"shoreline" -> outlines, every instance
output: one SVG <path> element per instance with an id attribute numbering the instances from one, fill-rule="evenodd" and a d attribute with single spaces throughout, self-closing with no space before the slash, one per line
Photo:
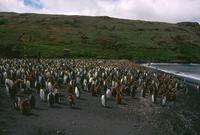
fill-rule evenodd
<path id="1" fill-rule="evenodd" d="M 186 80 L 184 81 L 189 85 L 194 85 L 192 86 L 196 85 L 194 86 L 200 85 L 200 78 L 190 77 L 192 76 L 181 74 L 179 74 L 175 72 L 171 71 L 169 71 L 162 69 L 152 66 L 148 65 L 148 63 L 146 64 L 141 64 L 139 65 L 149 69 L 154 70 L 165 73 L 173 75 L 178 78 L 182 80 Z M 166 64 L 165 62 L 164 64 Z"/>

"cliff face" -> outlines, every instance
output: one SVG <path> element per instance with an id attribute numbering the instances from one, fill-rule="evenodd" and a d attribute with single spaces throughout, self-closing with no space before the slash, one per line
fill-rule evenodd
<path id="1" fill-rule="evenodd" d="M 16 57 L 29 56 L 33 57 L 38 55 L 40 53 L 42 57 L 63 57 L 64 53 L 64 49 L 70 50 L 70 57 L 109 58 L 125 58 L 139 60 L 170 61 L 200 62 L 200 27 L 198 23 L 188 22 L 183 22 L 175 24 L 156 22 L 150 22 L 135 20 L 127 20 L 112 18 L 104 16 L 100 17 L 75 16 L 53 15 L 27 14 L 7 13 L 3 12 L 0 15 L 0 48 L 1 50 L 0 57 Z"/>

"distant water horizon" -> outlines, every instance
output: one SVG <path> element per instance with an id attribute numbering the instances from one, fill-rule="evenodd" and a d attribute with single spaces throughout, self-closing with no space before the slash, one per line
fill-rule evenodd
<path id="1" fill-rule="evenodd" d="M 200 64 L 196 64 L 190 63 L 186 64 L 172 63 L 149 63 L 147 64 L 143 64 L 143 66 L 144 66 L 156 69 L 162 71 L 176 75 L 187 78 L 193 79 L 198 81 L 199 83 L 200 81 Z"/>

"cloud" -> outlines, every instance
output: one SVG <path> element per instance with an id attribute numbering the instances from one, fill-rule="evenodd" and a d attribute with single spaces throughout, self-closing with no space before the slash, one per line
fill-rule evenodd
<path id="1" fill-rule="evenodd" d="M 8 11 L 24 13 L 39 13 L 54 14 L 77 15 L 101 16 L 108 16 L 129 19 L 134 19 L 154 21 L 174 22 L 187 21 L 193 21 L 200 22 L 200 0 L 0 0 L 0 11 Z"/>

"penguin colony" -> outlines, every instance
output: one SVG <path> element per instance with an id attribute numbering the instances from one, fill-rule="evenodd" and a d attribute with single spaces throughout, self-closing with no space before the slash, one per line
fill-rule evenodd
<path id="1" fill-rule="evenodd" d="M 81 59 L 39 59 L 41 60 L 33 59 L 0 59 L 0 83 L 5 84 L 7 96 L 13 99 L 13 103 L 15 108 L 20 110 L 22 113 L 26 113 L 35 107 L 35 96 L 39 95 L 41 100 L 47 102 L 51 108 L 56 103 L 62 102 L 62 99 L 66 99 L 72 108 L 75 104 L 75 100 L 81 98 L 81 93 L 84 91 L 89 93 L 93 96 L 99 97 L 101 100 L 101 105 L 104 107 L 108 106 L 109 99 L 115 100 L 117 104 L 122 104 L 124 96 L 131 96 L 133 99 L 139 91 L 141 97 L 151 96 L 152 102 L 157 102 L 158 97 L 162 99 L 160 104 L 165 105 L 167 102 L 176 100 L 176 92 L 179 85 L 179 81 L 174 76 L 154 71 L 138 65 L 126 60 L 103 60 Z"/>

